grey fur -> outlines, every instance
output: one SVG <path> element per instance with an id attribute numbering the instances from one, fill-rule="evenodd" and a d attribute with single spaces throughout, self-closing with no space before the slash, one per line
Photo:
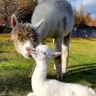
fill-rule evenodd
<path id="1" fill-rule="evenodd" d="M 43 43 L 46 38 L 54 38 L 55 40 L 54 44 L 55 48 L 55 51 L 62 51 L 62 68 L 55 67 L 57 68 L 56 73 L 57 71 L 57 76 L 58 78 L 62 75 L 58 74 L 59 73 L 61 72 L 61 69 L 63 74 L 66 73 L 66 69 L 67 65 L 69 50 L 70 36 L 74 23 L 74 16 L 73 11 L 71 5 L 66 1 L 68 0 L 38 0 L 39 3 L 38 4 L 33 14 L 32 19 L 31 18 L 32 24 L 33 26 L 39 22 L 40 20 L 44 19 L 44 21 L 40 27 L 39 26 L 38 32 L 40 36 L 39 39 L 39 41 Z M 56 64 L 56 66 L 60 66 L 61 64 L 61 60 L 59 59 L 55 59 L 56 62 L 60 62 Z M 62 44 L 63 46 L 61 49 Z"/>
<path id="2" fill-rule="evenodd" d="M 31 24 L 28 25 L 30 25 L 29 28 L 27 28 L 25 27 L 29 24 L 25 24 L 27 25 L 22 27 L 24 28 L 19 27 L 21 26 L 17 24 L 18 20 L 17 19 L 13 14 L 13 16 L 11 21 L 13 21 L 11 25 L 14 27 L 12 33 L 18 33 L 20 31 L 22 31 L 23 34 L 20 33 L 20 35 L 21 36 L 17 35 L 18 39 L 19 37 L 22 39 L 17 42 L 19 43 L 16 45 L 16 42 L 14 43 L 16 46 L 19 45 L 20 45 L 21 40 L 26 40 L 24 41 L 30 40 L 31 42 L 30 46 L 35 45 L 35 47 L 39 44 L 41 43 L 44 44 L 44 40 L 47 38 L 51 38 L 54 39 L 54 43 L 55 51 L 62 52 L 62 57 L 61 57 L 55 58 L 56 70 L 57 78 L 61 77 L 62 75 L 62 74 L 66 73 L 67 62 L 68 60 L 69 49 L 70 37 L 71 33 L 74 23 L 74 16 L 72 8 L 70 4 L 70 3 L 67 2 L 67 0 L 39 0 L 38 3 L 38 4 L 35 9 L 31 20 Z M 14 31 L 15 28 L 17 27 L 13 25 L 16 23 L 18 26 L 17 30 Z M 39 23 L 41 22 L 40 26 L 36 28 L 36 23 L 38 26 L 38 21 Z M 18 51 L 19 51 L 18 47 L 17 46 Z M 40 21 L 45 20 L 42 22 Z M 13 36 L 12 36 L 13 38 L 15 37 Z M 28 49 L 30 48 L 25 48 Z M 23 52 L 22 53 L 24 56 Z M 15 19 L 15 23 L 14 22 Z M 36 35 L 35 33 L 36 31 Z M 31 37 L 31 41 L 30 39 Z M 62 68 L 61 66 L 62 64 Z M 21 29 L 23 30 L 20 30 Z M 34 41 L 36 42 L 33 42 Z M 62 58 L 62 61 L 61 59 Z"/>

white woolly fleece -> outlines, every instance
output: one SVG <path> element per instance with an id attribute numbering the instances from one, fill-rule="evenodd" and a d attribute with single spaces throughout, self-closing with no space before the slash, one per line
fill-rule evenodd
<path id="1" fill-rule="evenodd" d="M 29 93 L 32 94 L 34 95 L 30 95 L 27 96 L 32 96 L 36 95 L 34 96 L 96 96 L 96 94 L 94 90 L 86 86 L 85 86 L 78 84 L 74 84 L 61 82 L 53 79 L 48 79 L 46 78 L 48 69 L 50 63 L 51 57 L 55 57 L 54 56 L 56 57 L 56 55 L 61 55 L 60 54 L 59 52 L 59 54 L 56 52 L 57 53 L 52 52 L 52 51 L 48 46 L 44 45 L 39 45 L 36 49 L 36 50 L 31 51 L 31 54 L 36 61 L 37 63 L 35 70 L 32 77 L 31 84 L 32 82 L 33 93 Z"/>

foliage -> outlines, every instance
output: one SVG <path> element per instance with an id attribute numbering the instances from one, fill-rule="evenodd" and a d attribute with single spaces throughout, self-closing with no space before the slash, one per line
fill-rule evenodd
<path id="1" fill-rule="evenodd" d="M 15 13 L 20 21 L 23 20 L 24 20 L 25 17 L 27 17 L 26 21 L 27 19 L 27 21 L 31 19 L 31 16 L 35 6 L 36 6 L 37 3 L 35 2 L 32 1 L 34 0 L 1 0 L 0 7 L 0 18 L 6 21 L 7 21 L 7 25 L 10 25 L 10 20 L 13 13 Z M 29 19 L 28 17 L 29 15 Z"/>
<path id="2" fill-rule="evenodd" d="M 38 3 L 32 0 L 18 0 L 18 8 L 16 12 L 15 13 L 17 16 L 19 20 L 20 21 L 26 22 L 24 21 L 30 22 L 33 11 L 35 8 L 37 4 Z"/>
<path id="3" fill-rule="evenodd" d="M 79 10 L 75 10 L 77 9 L 75 7 L 74 11 L 75 20 L 74 25 L 75 27 L 88 25 L 91 26 L 96 26 L 96 20 L 93 20 L 90 13 L 87 12 L 85 15 L 84 10 L 84 9 L 82 5 L 81 6 Z"/>
<path id="4" fill-rule="evenodd" d="M 9 25 L 11 14 L 12 16 L 12 12 L 13 14 L 15 9 L 16 11 L 17 5 L 17 1 L 15 0 L 3 0 L 1 1 L 0 12 L 0 18 L 8 22 L 6 23 Z"/>
<path id="5" fill-rule="evenodd" d="M 80 10 L 76 11 L 78 10 L 74 9 L 74 13 L 75 19 L 74 26 L 77 26 L 83 24 L 81 25 L 85 25 L 84 13 L 82 9 L 83 9 L 81 6 Z"/>

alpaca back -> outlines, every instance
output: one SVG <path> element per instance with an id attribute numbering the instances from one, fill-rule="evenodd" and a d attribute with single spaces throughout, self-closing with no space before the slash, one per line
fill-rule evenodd
<path id="1" fill-rule="evenodd" d="M 41 95 L 43 96 L 46 95 L 44 96 L 49 96 L 50 93 L 50 96 L 96 96 L 96 93 L 93 89 L 86 86 L 81 85 L 79 84 L 65 83 L 54 80 L 50 79 L 52 80 L 45 80 L 47 81 L 43 84 L 46 84 L 41 88 L 44 88 L 42 89 L 46 91 Z"/>
<path id="2" fill-rule="evenodd" d="M 50 35 L 53 36 L 55 35 L 53 34 L 57 34 L 53 32 L 59 31 L 59 32 L 61 35 L 60 31 L 61 32 L 67 31 L 67 35 L 69 31 L 70 32 L 71 29 L 72 31 L 74 20 L 73 11 L 71 5 L 65 0 L 41 0 L 37 6 L 33 14 L 32 19 L 32 25 L 36 24 L 38 22 L 43 19 L 45 20 L 41 27 L 40 27 L 38 32 L 43 32 L 43 34 L 45 34 L 45 36 L 49 34 L 50 31 Z M 45 32 L 46 30 L 46 33 L 44 33 Z"/>
<path id="3" fill-rule="evenodd" d="M 89 86 L 85 86 L 78 84 L 72 84 L 70 83 L 68 84 L 71 89 L 74 93 L 75 94 L 76 94 L 76 95 L 77 96 L 96 96 L 96 92 L 91 88 L 87 87 Z M 75 96 L 74 95 L 72 96 Z"/>

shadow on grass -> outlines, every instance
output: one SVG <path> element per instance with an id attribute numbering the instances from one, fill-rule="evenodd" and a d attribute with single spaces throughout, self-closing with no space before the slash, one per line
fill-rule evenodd
<path id="1" fill-rule="evenodd" d="M 10 53 L 10 51 L 0 51 L 0 55 L 2 53 Z"/>
<path id="2" fill-rule="evenodd" d="M 94 84 L 96 83 L 96 64 L 94 63 L 92 64 L 88 64 L 73 66 L 69 67 L 68 70 L 69 70 L 65 76 L 64 74 L 63 82 L 73 83 L 77 83 L 82 81 L 83 83 L 86 82 Z M 22 75 L 23 74 L 19 74 L 19 72 L 15 73 L 11 73 L 13 74 L 11 76 L 7 76 L 9 75 L 3 76 L 3 74 L 1 79 L 0 77 L 0 85 L 4 85 L 8 87 L 11 91 L 13 90 L 17 90 L 21 91 L 19 90 L 23 91 L 21 90 L 25 91 L 29 91 L 33 90 L 31 88 L 31 78 L 28 77 L 28 74 Z M 56 75 L 54 75 L 48 74 L 48 78 L 51 79 L 56 79 Z M 7 78 L 4 78 L 5 77 Z"/>
<path id="3" fill-rule="evenodd" d="M 92 63 L 94 64 L 85 64 L 73 66 L 69 67 L 68 70 L 67 74 L 65 74 L 63 78 L 63 82 L 73 83 L 84 82 L 82 83 L 87 82 L 93 84 L 95 84 L 96 82 L 96 63 Z M 48 74 L 48 78 L 51 79 L 49 78 L 56 79 L 56 77 L 57 76 L 53 75 Z"/>
<path id="4" fill-rule="evenodd" d="M 15 90 L 22 91 L 26 90 L 25 91 L 33 90 L 31 88 L 31 78 L 27 76 L 23 75 L 18 74 L 20 73 L 15 73 L 13 74 L 11 75 L 13 76 L 8 76 L 7 74 L 3 74 L 5 75 L 3 76 L 4 75 L 0 76 L 1 77 L 0 80 L 0 86 L 4 87 L 5 85 L 9 90 L 10 91 L 14 90 L 13 91 Z M 3 91 L 4 91 L 4 90 L 3 89 Z"/>
<path id="5" fill-rule="evenodd" d="M 0 57 L 0 62 L 4 61 L 8 61 L 8 58 L 4 57 Z"/>
<path id="6" fill-rule="evenodd" d="M 64 77 L 63 81 L 68 82 L 78 82 L 82 81 L 92 83 L 92 84 L 96 83 L 96 63 L 92 63 L 94 64 L 85 64 L 74 66 L 72 66 L 68 68 L 69 71 L 67 73 Z"/>

